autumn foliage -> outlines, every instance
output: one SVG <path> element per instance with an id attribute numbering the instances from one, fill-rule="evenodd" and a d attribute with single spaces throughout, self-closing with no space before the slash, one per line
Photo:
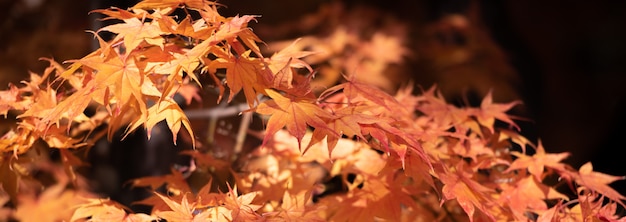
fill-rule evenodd
<path id="1" fill-rule="evenodd" d="M 312 88 L 316 73 L 305 58 L 320 52 L 303 50 L 298 40 L 270 55 L 263 52 L 264 42 L 246 25 L 257 20 L 255 15 L 224 17 L 217 12 L 221 5 L 204 0 L 144 0 L 128 10 L 113 8 L 94 11 L 123 22 L 94 31 L 101 47 L 84 57 L 60 64 L 51 59 L 44 59 L 51 64 L 42 74 L 32 73 L 29 79 L 0 92 L 0 115 L 17 114 L 17 125 L 0 138 L 0 178 L 2 185 L 0 218 L 35 221 L 331 221 L 620 221 L 618 208 L 626 198 L 607 185 L 623 178 L 594 172 L 590 162 L 577 170 L 561 162 L 568 153 L 547 154 L 541 143 L 529 141 L 519 134 L 519 128 L 507 112 L 520 102 L 495 103 L 490 92 L 478 107 L 458 107 L 447 103 L 435 87 L 418 91 L 408 84 L 392 95 L 361 80 L 365 69 L 345 70 L 340 83 L 324 88 Z M 128 207 L 90 192 L 85 180 L 76 170 L 87 165 L 81 155 L 98 140 L 121 130 L 127 135 L 141 127 L 150 133 L 158 123 L 165 121 L 177 142 L 187 142 L 197 147 L 206 141 L 194 132 L 193 123 L 173 98 L 175 94 L 183 95 L 189 103 L 198 99 L 197 88 L 216 90 L 220 98 L 213 102 L 242 103 L 248 106 L 243 115 L 259 115 L 265 124 L 264 132 L 248 132 L 249 137 L 257 135 L 262 142 L 260 146 L 239 156 L 236 163 L 231 159 L 217 157 L 204 148 L 181 153 L 194 159 L 188 170 L 173 169 L 170 175 L 141 178 L 131 181 L 131 185 L 153 190 L 153 196 L 138 203 L 153 206 L 151 213 L 132 213 Z M 189 182 L 189 174 L 205 173 L 209 179 L 201 184 Z M 60 163 L 49 160 L 44 149 L 58 150 Z M 330 178 L 339 178 L 339 192 L 330 192 Z M 100 39 L 98 32 L 111 32 L 116 36 L 110 42 Z M 50 179 L 43 181 L 35 172 L 48 174 Z M 558 177 L 559 183 L 549 183 Z M 383 63 L 399 62 L 395 59 Z"/>

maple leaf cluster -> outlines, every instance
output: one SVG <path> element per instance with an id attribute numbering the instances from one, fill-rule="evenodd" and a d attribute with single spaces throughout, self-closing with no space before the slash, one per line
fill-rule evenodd
<path id="1" fill-rule="evenodd" d="M 540 142 L 536 145 L 519 134 L 519 129 L 507 111 L 520 102 L 494 103 L 490 92 L 478 107 L 458 107 L 448 104 L 434 86 L 414 96 L 412 87 L 403 87 L 394 96 L 359 80 L 363 75 L 358 72 L 343 76 L 343 81 L 317 94 L 312 89 L 313 70 L 304 58 L 313 54 L 294 43 L 270 56 L 263 55 L 258 44 L 262 42 L 247 25 L 257 17 L 251 15 L 224 17 L 218 13 L 219 4 L 204 0 L 145 0 L 127 10 L 113 8 L 94 11 L 122 21 L 93 32 L 101 47 L 83 58 L 69 61 L 67 67 L 48 59 L 50 66 L 41 75 L 31 74 L 30 80 L 0 92 L 0 115 L 17 115 L 17 125 L 0 138 L 0 171 L 2 186 L 0 217 L 28 220 L 27 216 L 58 214 L 53 220 L 88 221 L 249 221 L 256 220 L 279 221 L 458 221 L 529 221 L 586 220 L 618 221 L 617 208 L 626 198 L 607 185 L 623 178 L 594 172 L 590 162 L 577 170 L 561 162 L 568 154 L 547 154 Z M 239 93 L 250 110 L 267 120 L 261 146 L 242 157 L 243 166 L 238 166 L 199 150 L 184 152 L 194 160 L 187 173 L 174 169 L 170 175 L 141 178 L 131 181 L 132 186 L 153 190 L 153 196 L 138 203 L 153 206 L 150 213 L 134 213 L 117 202 L 88 193 L 76 168 L 86 164 L 74 152 L 89 147 L 98 139 L 125 127 L 126 135 L 142 126 L 149 133 L 157 123 L 165 121 L 176 141 L 181 129 L 190 134 L 191 144 L 197 143 L 190 121 L 173 97 L 177 93 L 187 95 L 189 102 L 195 95 L 187 91 L 189 86 L 216 87 L 220 98 L 226 95 L 230 104 Z M 43 166 L 38 155 L 42 149 L 54 149 L 60 153 L 61 167 Z M 567 195 L 545 182 L 552 176 L 559 177 L 575 195 Z M 55 178 L 52 182 L 37 182 L 34 171 L 47 168 Z M 190 174 L 204 173 L 211 176 L 199 185 L 190 182 Z M 366 49 L 372 54 L 388 40 L 383 36 L 375 36 L 372 41 L 381 43 Z M 384 64 L 398 62 L 399 58 L 379 58 L 370 54 L 368 58 Z M 101 40 L 98 32 L 110 32 L 117 35 L 110 41 Z M 217 171 L 227 175 L 233 180 L 219 180 Z M 68 206 L 73 212 L 60 212 L 58 206 Z M 510 128 L 496 128 L 497 123 L 507 124 Z M 37 193 L 33 187 L 45 187 L 44 192 Z M 526 153 L 527 148 L 535 149 L 533 154 Z M 50 205 L 51 198 L 59 204 Z"/>
<path id="2" fill-rule="evenodd" d="M 407 81 L 404 63 L 404 59 L 416 57 L 406 45 L 410 31 L 406 22 L 384 13 L 377 9 L 354 5 L 350 6 L 345 2 L 338 1 L 321 4 L 317 11 L 303 15 L 298 19 L 268 26 L 261 23 L 256 25 L 255 30 L 264 36 L 275 39 L 282 39 L 286 36 L 300 36 L 298 41 L 289 40 L 273 41 L 268 43 L 268 50 L 278 50 L 290 45 L 300 50 L 305 49 L 316 52 L 302 59 L 316 69 L 316 78 L 312 80 L 313 91 L 320 92 L 327 88 L 333 86 L 342 80 L 342 73 L 367 73 L 367 75 L 358 75 L 354 77 L 360 82 L 375 86 L 389 93 L 395 92 L 400 84 Z"/>

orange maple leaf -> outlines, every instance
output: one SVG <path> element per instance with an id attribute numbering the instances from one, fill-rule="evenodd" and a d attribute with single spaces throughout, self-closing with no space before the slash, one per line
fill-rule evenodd
<path id="1" fill-rule="evenodd" d="M 90 11 L 90 13 L 100 13 L 108 16 L 110 17 L 103 18 L 103 20 L 114 19 L 119 19 L 121 20 L 133 18 L 140 18 L 144 15 L 134 13 L 126 10 L 115 7 L 110 7 L 112 8 L 104 9 L 98 9 Z"/>
<path id="2" fill-rule="evenodd" d="M 41 222 L 64 221 L 70 219 L 73 212 L 73 206 L 84 203 L 84 200 L 80 199 L 75 191 L 64 189 L 65 184 L 56 184 L 47 188 L 39 195 L 24 193 L 20 194 L 18 207 L 14 215 L 16 220 L 23 221 L 43 221 Z"/>
<path id="3" fill-rule="evenodd" d="M 195 138 L 189 120 L 184 113 L 184 112 L 173 99 L 167 98 L 154 105 L 147 110 L 147 115 L 142 115 L 140 116 L 132 122 L 127 131 L 125 137 L 140 126 L 143 125 L 147 131 L 148 139 L 150 139 L 152 130 L 155 125 L 164 120 L 165 120 L 173 135 L 174 144 L 176 144 L 178 133 L 182 124 L 191 136 L 191 144 L 195 146 Z"/>
<path id="4" fill-rule="evenodd" d="M 174 90 L 176 84 L 182 82 L 183 71 L 193 80 L 199 85 L 203 85 L 199 81 L 197 76 L 193 73 L 207 54 L 214 44 L 211 40 L 208 40 L 203 41 L 184 53 L 170 52 L 175 59 L 167 61 L 154 68 L 153 72 L 159 74 L 169 75 L 168 78 L 169 83 L 165 86 L 165 90 L 163 91 L 163 95 L 170 95 L 171 91 Z"/>
<path id="5" fill-rule="evenodd" d="M 162 176 L 158 176 L 144 177 L 132 180 L 132 187 L 150 187 L 154 191 L 156 190 L 164 184 L 167 184 L 167 192 L 172 193 L 178 195 L 187 193 L 191 192 L 191 188 L 190 188 L 181 172 L 171 168 L 171 174 L 164 175 Z"/>
<path id="6" fill-rule="evenodd" d="M 190 203 L 187 199 L 186 195 L 183 195 L 182 199 L 180 203 L 178 203 L 167 197 L 155 192 L 154 194 L 163 200 L 171 210 L 169 211 L 159 211 L 155 212 L 155 215 L 168 221 L 192 221 L 194 218 L 195 203 Z"/>
<path id="7" fill-rule="evenodd" d="M 341 135 L 346 135 L 349 139 L 355 136 L 363 141 L 368 141 L 363 135 L 361 125 L 364 124 L 373 124 L 381 120 L 371 115 L 363 114 L 373 107 L 367 106 L 347 106 L 331 112 L 332 118 L 327 120 L 326 119 L 327 127 L 319 128 L 315 128 L 310 142 L 306 149 L 302 152 L 304 153 L 314 144 L 321 141 L 325 136 L 327 141 L 329 153 L 334 149 Z"/>
<path id="8" fill-rule="evenodd" d="M 262 57 L 260 50 L 256 42 L 262 42 L 259 37 L 254 34 L 251 29 L 247 28 L 247 24 L 259 16 L 247 15 L 241 16 L 237 16 L 224 19 L 224 21 L 220 21 L 220 25 L 218 29 L 210 38 L 212 40 L 216 42 L 227 41 L 231 46 L 235 46 L 238 53 L 243 53 L 243 49 L 233 44 L 238 42 L 237 37 L 247 46 L 249 47 L 251 51 L 255 53 L 257 56 Z"/>
<path id="9" fill-rule="evenodd" d="M 514 127 L 519 131 L 520 129 L 518 125 L 514 122 L 506 112 L 516 105 L 521 104 L 521 101 L 515 101 L 505 104 L 497 104 L 493 103 L 492 95 L 492 91 L 490 90 L 483 100 L 479 109 L 471 109 L 476 117 L 478 122 L 482 125 L 488 128 L 493 134 L 494 128 L 495 118 L 509 124 Z"/>
<path id="10" fill-rule="evenodd" d="M 102 101 L 104 106 L 110 102 L 106 99 L 107 95 L 116 98 L 121 107 L 130 106 L 134 103 L 139 107 L 133 107 L 142 114 L 146 114 L 146 104 L 142 90 L 142 86 L 151 80 L 145 78 L 144 70 L 140 69 L 132 58 L 124 58 L 112 49 L 108 55 L 102 56 L 93 53 L 79 60 L 73 60 L 76 69 L 81 66 L 87 66 L 82 69 L 96 70 L 95 76 L 86 87 L 71 96 L 93 98 L 97 101 Z M 76 99 L 71 101 L 78 101 L 83 102 L 89 99 Z"/>
<path id="11" fill-rule="evenodd" d="M 401 104 L 398 104 L 394 97 L 375 87 L 367 84 L 361 83 L 356 80 L 356 75 L 354 74 L 350 76 L 343 76 L 347 80 L 346 82 L 332 87 L 323 92 L 320 96 L 320 101 L 338 91 L 343 90 L 343 93 L 348 101 L 348 103 L 356 103 L 365 101 L 369 101 L 373 103 L 381 106 L 389 110 L 393 110 L 393 105 L 402 106 Z"/>
<path id="12" fill-rule="evenodd" d="M 552 154 L 546 153 L 541 141 L 539 141 L 538 146 L 535 153 L 532 157 L 522 153 L 516 152 L 511 152 L 514 156 L 518 157 L 509 167 L 504 173 L 507 173 L 517 169 L 526 169 L 534 176 L 539 180 L 542 180 L 543 178 L 544 169 L 546 166 L 563 172 L 567 171 L 565 163 L 561 163 L 562 160 L 569 156 L 569 153 L 564 153 Z"/>
<path id="13" fill-rule="evenodd" d="M 499 198 L 502 203 L 507 203 L 519 221 L 527 219 L 525 216 L 528 210 L 531 210 L 535 212 L 542 212 L 548 209 L 545 200 L 548 199 L 563 199 L 567 201 L 568 197 L 542 183 L 534 177 L 529 176 L 520 180 L 514 184 L 502 184 L 503 190 Z"/>
<path id="14" fill-rule="evenodd" d="M 198 20 L 195 23 L 192 19 L 188 14 L 187 17 L 183 20 L 178 23 L 172 17 L 168 16 L 160 16 L 159 25 L 162 30 L 176 34 L 190 37 L 194 39 L 200 39 L 205 40 L 215 31 L 216 27 L 212 26 L 207 26 L 204 20 Z"/>
<path id="15" fill-rule="evenodd" d="M 273 54 L 270 58 L 270 60 L 276 62 L 276 66 L 272 67 L 274 72 L 276 69 L 285 65 L 291 60 L 292 67 L 297 68 L 306 68 L 310 71 L 313 71 L 309 64 L 301 59 L 310 55 L 318 53 L 317 52 L 307 51 L 302 51 L 301 47 L 298 47 L 298 43 L 301 39 L 300 37 L 292 42 L 289 46 L 283 48 L 279 51 Z"/>
<path id="16" fill-rule="evenodd" d="M 606 174 L 593 171 L 593 167 L 591 163 L 592 162 L 588 162 L 579 168 L 578 175 L 574 175 L 574 178 L 577 183 L 582 186 L 590 189 L 601 194 L 618 203 L 625 207 L 623 200 L 626 198 L 608 185 L 609 184 L 618 180 L 624 180 L 626 177 L 622 176 L 614 176 Z"/>
<path id="17" fill-rule="evenodd" d="M 465 171 L 462 160 L 453 169 L 439 168 L 434 168 L 439 171 L 437 174 L 439 178 L 444 185 L 442 189 L 442 192 L 445 198 L 441 200 L 443 201 L 447 200 L 456 199 L 459 204 L 468 215 L 470 220 L 473 221 L 475 210 L 477 208 L 487 215 L 493 222 L 496 219 L 489 209 L 497 205 L 491 198 L 490 194 L 494 192 L 492 189 L 487 188 L 471 178 L 471 174 Z"/>
<path id="18" fill-rule="evenodd" d="M 547 210 L 541 212 L 538 217 L 536 221 L 539 222 L 552 222 L 559 221 L 560 217 L 558 215 L 560 210 L 564 208 L 562 201 L 559 201 L 556 205 Z"/>
<path id="19" fill-rule="evenodd" d="M 265 91 L 272 99 L 259 104 L 255 109 L 258 114 L 271 115 L 267 123 L 266 134 L 263 141 L 263 145 L 267 144 L 267 141 L 279 130 L 286 126 L 288 132 L 297 138 L 299 146 L 301 148 L 301 141 L 306 132 L 307 124 L 315 128 L 328 128 L 327 123 L 321 118 L 329 119 L 333 117 L 327 113 L 327 112 L 314 103 L 314 101 L 297 98 L 288 98 L 273 90 L 269 89 Z"/>
<path id="20" fill-rule="evenodd" d="M 165 40 L 160 36 L 164 34 L 161 30 L 158 24 L 150 23 L 142 21 L 135 17 L 131 18 L 122 20 L 126 23 L 120 24 L 116 24 L 107 26 L 100 29 L 99 31 L 107 31 L 112 32 L 118 34 L 112 42 L 116 42 L 123 39 L 124 44 L 125 48 L 125 55 L 129 54 L 134 50 L 144 41 L 151 45 L 155 45 L 163 48 Z"/>
<path id="21" fill-rule="evenodd" d="M 427 156 L 421 144 L 415 136 L 415 135 L 393 125 L 388 122 L 393 121 L 389 118 L 378 118 L 382 121 L 372 124 L 364 124 L 361 126 L 364 133 L 368 133 L 380 143 L 385 150 L 384 151 L 389 155 L 392 149 L 399 157 L 402 164 L 402 168 L 404 169 L 406 165 L 405 160 L 408 152 L 413 152 L 419 157 L 420 161 L 432 168 L 431 161 Z"/>
<path id="22" fill-rule="evenodd" d="M 223 50 L 224 49 L 217 49 L 211 51 L 219 57 L 208 64 L 209 73 L 215 73 L 218 68 L 226 68 L 226 82 L 230 89 L 228 101 L 229 103 L 239 91 L 243 90 L 247 102 L 250 107 L 254 107 L 254 103 L 258 102 L 257 96 L 259 88 L 254 86 L 259 84 L 257 79 L 258 73 L 261 73 L 263 69 L 263 63 L 261 59 L 250 57 L 250 50 L 240 55 L 234 55 Z"/>
<path id="23" fill-rule="evenodd" d="M 209 5 L 217 5 L 217 3 L 205 0 L 145 0 L 138 3 L 131 8 L 136 9 L 148 9 L 171 8 L 176 8 L 182 6 L 193 9 L 198 9 L 196 10 L 202 9 Z"/>
<path id="24" fill-rule="evenodd" d="M 50 122 L 57 123 L 57 125 L 60 125 L 59 121 L 61 118 L 69 116 L 71 118 L 79 114 L 69 114 L 65 113 L 66 109 L 61 109 L 57 107 L 61 105 L 65 108 L 66 104 L 58 104 L 56 91 L 49 87 L 44 90 L 40 90 L 33 97 L 33 104 L 22 114 L 18 116 L 18 118 L 33 117 L 41 118 L 43 121 L 41 122 L 47 123 L 49 119 Z"/>
<path id="25" fill-rule="evenodd" d="M 371 221 L 372 218 L 378 218 L 384 221 L 391 221 L 398 220 L 401 216 L 402 207 L 410 209 L 415 206 L 415 202 L 410 195 L 407 195 L 407 191 L 401 185 L 391 182 L 397 178 L 389 175 L 381 174 L 382 175 L 371 176 L 362 180 L 363 187 L 359 189 L 355 187 L 349 190 L 349 195 L 338 195 L 322 199 L 321 202 L 328 206 L 335 206 L 330 208 L 331 221 Z"/>
<path id="26" fill-rule="evenodd" d="M 320 207 L 314 208 L 312 206 L 308 205 L 311 201 L 312 196 L 310 191 L 302 190 L 296 194 L 292 194 L 289 192 L 285 192 L 282 199 L 281 208 L 280 212 L 269 212 L 263 215 L 266 216 L 273 216 L 288 221 L 304 220 L 309 221 L 325 221 L 318 215 L 316 213 L 321 210 Z"/>
<path id="27" fill-rule="evenodd" d="M 20 99 L 21 101 L 19 89 L 14 85 L 13 84 L 9 84 L 9 89 L 7 90 L 0 91 L 0 115 L 4 115 L 4 118 L 7 118 L 8 111 L 11 110 L 15 109 L 16 104 Z"/>
<path id="28" fill-rule="evenodd" d="M 87 203 L 78 205 L 72 216 L 70 221 L 82 221 L 87 218 L 89 218 L 89 221 L 122 221 L 126 222 L 141 221 L 153 221 L 158 218 L 141 213 L 137 214 L 128 214 L 125 207 L 120 204 L 107 199 L 87 199 Z"/>
<path id="29" fill-rule="evenodd" d="M 256 195 L 256 192 L 253 192 L 241 195 L 238 195 L 236 185 L 233 189 L 229 186 L 229 191 L 226 195 L 226 197 L 224 200 L 224 206 L 231 210 L 231 216 L 233 220 L 238 221 L 252 221 L 260 219 L 260 215 L 255 212 L 257 210 L 262 206 L 258 205 L 251 204 L 254 199 Z"/>
<path id="30" fill-rule="evenodd" d="M 447 103 L 440 91 L 436 90 L 436 86 L 432 86 L 419 97 L 417 98 L 418 102 L 416 109 L 426 115 L 430 121 L 429 127 L 431 128 L 443 130 L 447 130 L 451 127 L 455 127 L 464 122 L 468 119 L 469 115 L 467 110 L 459 108 Z"/>
<path id="31" fill-rule="evenodd" d="M 307 97 L 315 97 L 311 90 L 311 81 L 314 76 L 314 73 L 311 73 L 305 76 L 296 74 L 294 74 L 293 66 L 292 68 L 289 61 L 284 67 L 274 74 L 273 78 L 266 82 L 271 82 L 273 88 L 282 90 L 286 93 L 294 96 Z"/>
<path id="32" fill-rule="evenodd" d="M 597 193 L 593 192 L 589 192 L 583 191 L 578 196 L 579 204 L 575 205 L 571 210 L 573 215 L 579 216 L 581 220 L 586 221 L 602 221 L 619 222 L 623 222 L 626 218 L 622 215 L 616 214 L 617 208 L 617 204 L 613 202 L 606 203 L 603 197 Z"/>

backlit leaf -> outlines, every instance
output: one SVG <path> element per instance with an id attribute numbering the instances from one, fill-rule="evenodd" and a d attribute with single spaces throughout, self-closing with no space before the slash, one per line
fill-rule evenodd
<path id="1" fill-rule="evenodd" d="M 626 178 L 623 176 L 614 176 L 606 174 L 593 171 L 592 164 L 589 162 L 580 167 L 579 172 L 578 171 L 579 176 L 575 178 L 577 183 L 583 186 L 599 193 L 620 204 L 623 206 L 625 206 L 622 200 L 626 199 L 625 197 L 607 185 L 618 180 L 623 180 Z"/>
<path id="2" fill-rule="evenodd" d="M 146 128 L 149 139 L 151 134 L 151 132 L 155 125 L 164 120 L 165 120 L 167 124 L 173 135 L 173 140 L 175 144 L 177 140 L 177 136 L 181 126 L 184 126 L 188 133 L 193 136 L 193 131 L 191 127 L 191 124 L 188 119 L 185 115 L 183 111 L 173 99 L 165 99 L 149 108 L 147 111 L 147 115 L 143 115 L 133 121 L 129 127 L 126 135 L 136 129 L 142 125 Z M 195 138 L 192 136 L 192 144 L 195 144 Z"/>
<path id="3" fill-rule="evenodd" d="M 314 101 L 295 98 L 288 98 L 273 90 L 266 90 L 266 92 L 273 100 L 266 101 L 257 106 L 255 110 L 258 114 L 271 115 L 268 121 L 266 131 L 266 135 L 263 141 L 263 145 L 267 144 L 268 139 L 281 128 L 286 127 L 288 132 L 296 137 L 300 145 L 301 140 L 304 136 L 308 126 L 315 128 L 327 128 L 327 124 L 321 118 L 331 118 L 331 116 L 317 105 L 313 103 Z"/>

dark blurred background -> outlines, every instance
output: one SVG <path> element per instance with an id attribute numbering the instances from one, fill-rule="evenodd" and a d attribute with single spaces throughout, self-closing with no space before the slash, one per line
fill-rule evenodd
<path id="1" fill-rule="evenodd" d="M 367 8 L 382 17 L 393 17 L 407 27 L 405 43 L 412 51 L 404 67 L 405 79 L 413 79 L 417 84 L 428 87 L 437 82 L 449 101 L 457 102 L 465 95 L 475 104 L 489 89 L 493 89 L 496 102 L 505 102 L 517 99 L 524 101 L 523 106 L 513 112 L 534 121 L 521 123 L 523 134 L 534 140 L 540 138 L 548 152 L 569 152 L 573 155 L 566 161 L 577 168 L 588 161 L 593 161 L 595 170 L 615 175 L 626 175 L 626 160 L 621 152 L 626 147 L 622 141 L 622 129 L 626 123 L 626 50 L 626 1 L 475 1 L 431 0 L 409 1 L 348 0 L 341 3 L 344 11 Z M 97 15 L 88 15 L 89 10 L 111 6 L 125 8 L 134 5 L 133 1 L 19 0 L 0 0 L 0 89 L 6 89 L 8 82 L 16 82 L 28 77 L 28 71 L 41 72 L 48 64 L 38 61 L 38 57 L 52 57 L 58 61 L 79 58 L 92 51 L 92 35 L 84 31 L 97 29 L 100 24 L 92 22 Z M 318 12 L 323 5 L 336 4 L 340 1 L 320 0 L 291 1 L 287 0 L 263 1 L 253 0 L 231 1 L 219 1 L 228 7 L 223 9 L 224 15 L 249 14 L 262 15 L 257 25 L 252 25 L 264 41 L 292 38 L 299 34 L 308 34 L 305 29 L 291 31 L 289 36 L 276 36 L 266 30 L 286 23 L 300 20 L 302 16 Z M 626 182 L 622 181 L 614 184 L 622 193 L 626 193 Z"/>

